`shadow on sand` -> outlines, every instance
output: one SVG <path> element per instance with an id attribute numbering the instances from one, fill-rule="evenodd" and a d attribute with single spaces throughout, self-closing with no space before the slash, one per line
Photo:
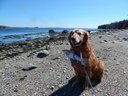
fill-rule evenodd
<path id="1" fill-rule="evenodd" d="M 84 89 L 76 87 L 72 87 L 73 82 L 74 84 L 75 78 L 76 77 L 74 77 L 70 79 L 68 83 L 69 84 L 64 85 L 64 86 L 57 90 L 53 93 L 49 96 L 80 96 L 80 95 L 84 90 Z"/>

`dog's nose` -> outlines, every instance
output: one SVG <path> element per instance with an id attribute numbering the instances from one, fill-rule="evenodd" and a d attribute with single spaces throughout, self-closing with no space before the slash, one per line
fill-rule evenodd
<path id="1" fill-rule="evenodd" d="M 71 42 L 74 43 L 76 42 L 75 38 L 71 38 Z"/>

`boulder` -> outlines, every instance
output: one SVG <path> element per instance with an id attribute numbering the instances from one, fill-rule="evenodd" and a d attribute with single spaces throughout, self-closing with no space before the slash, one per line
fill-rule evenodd
<path id="1" fill-rule="evenodd" d="M 59 34 L 60 33 L 53 31 L 55 30 L 49 30 L 49 32 L 48 32 L 50 37 L 58 36 Z"/>
<path id="2" fill-rule="evenodd" d="M 68 30 L 64 30 L 63 29 L 62 34 L 68 34 Z"/>

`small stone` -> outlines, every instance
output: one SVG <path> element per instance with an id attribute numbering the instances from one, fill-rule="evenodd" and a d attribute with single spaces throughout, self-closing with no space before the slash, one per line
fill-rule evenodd
<path id="1" fill-rule="evenodd" d="M 50 68 L 51 72 L 53 69 L 54 68 Z"/>
<path id="2" fill-rule="evenodd" d="M 15 87 L 14 92 L 18 92 L 18 89 L 16 88 Z"/>
<path id="3" fill-rule="evenodd" d="M 107 42 L 107 40 L 104 40 L 104 42 Z"/>
<path id="4" fill-rule="evenodd" d="M 116 43 L 114 41 L 111 43 Z"/>
<path id="5" fill-rule="evenodd" d="M 98 42 L 101 43 L 105 43 L 102 41 Z"/>
<path id="6" fill-rule="evenodd" d="M 87 93 L 83 93 L 82 96 L 91 96 Z"/>
<path id="7" fill-rule="evenodd" d="M 122 72 L 125 74 L 126 74 L 126 71 Z"/>
<path id="8" fill-rule="evenodd" d="M 128 41 L 128 38 L 123 38 L 124 41 Z"/>
<path id="9" fill-rule="evenodd" d="M 61 76 L 57 76 L 58 79 L 62 77 Z"/>
<path id="10" fill-rule="evenodd" d="M 60 57 L 56 57 L 51 60 L 61 59 L 60 58 Z"/>
<path id="11" fill-rule="evenodd" d="M 66 73 L 65 69 L 63 72 L 64 73 Z"/>
<path id="12" fill-rule="evenodd" d="M 97 92 L 102 92 L 102 89 L 101 88 L 97 88 Z"/>
<path id="13" fill-rule="evenodd" d="M 66 77 L 67 80 L 69 77 Z"/>
<path id="14" fill-rule="evenodd" d="M 117 40 L 120 40 L 120 38 L 117 38 Z"/>
<path id="15" fill-rule="evenodd" d="M 108 69 L 106 69 L 105 72 L 108 72 Z"/>
<path id="16" fill-rule="evenodd" d="M 116 58 L 112 59 L 115 60 L 116 60 Z"/>
<path id="17" fill-rule="evenodd" d="M 66 43 L 66 45 L 69 45 L 69 43 Z"/>
<path id="18" fill-rule="evenodd" d="M 55 89 L 54 85 L 53 87 L 52 85 L 50 89 L 53 91 Z"/>
<path id="19" fill-rule="evenodd" d="M 34 65 L 30 63 L 31 64 L 28 64 L 24 66 L 23 66 L 22 70 L 25 71 L 29 71 L 33 69 L 37 68 L 36 65 Z"/>
<path id="20" fill-rule="evenodd" d="M 99 38 L 102 38 L 102 36 L 99 36 Z"/>
<path id="21" fill-rule="evenodd" d="M 23 77 L 18 80 L 21 81 L 22 81 L 28 76 L 27 75 L 23 76 Z"/>
<path id="22" fill-rule="evenodd" d="M 2 69 L 1 71 L 0 69 L 0 73 L 3 73 Z"/>
<path id="23" fill-rule="evenodd" d="M 37 55 L 38 58 L 43 58 L 49 55 L 49 51 L 45 50 L 38 52 Z"/>
<path id="24" fill-rule="evenodd" d="M 117 62 L 116 65 L 119 65 L 119 62 Z"/>
<path id="25" fill-rule="evenodd" d="M 128 88 L 126 88 L 126 91 L 128 91 Z"/>
<path id="26" fill-rule="evenodd" d="M 59 84 L 58 86 L 60 89 L 63 85 L 64 84 Z"/>

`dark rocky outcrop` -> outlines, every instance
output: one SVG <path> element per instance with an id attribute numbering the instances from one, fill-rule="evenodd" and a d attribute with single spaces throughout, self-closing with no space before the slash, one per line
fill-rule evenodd
<path id="1" fill-rule="evenodd" d="M 128 20 L 122 20 L 124 21 L 115 22 L 110 24 L 106 24 L 98 26 L 98 29 L 128 29 Z"/>
<path id="2" fill-rule="evenodd" d="M 50 37 L 53 37 L 57 35 L 57 31 L 56 33 L 55 31 L 51 29 L 52 30 L 48 30 L 50 31 L 48 32 Z"/>
<path id="3" fill-rule="evenodd" d="M 64 30 L 63 29 L 62 34 L 68 34 L 68 30 Z"/>
<path id="4" fill-rule="evenodd" d="M 0 29 L 6 28 L 10 28 L 7 26 L 0 25 Z"/>

